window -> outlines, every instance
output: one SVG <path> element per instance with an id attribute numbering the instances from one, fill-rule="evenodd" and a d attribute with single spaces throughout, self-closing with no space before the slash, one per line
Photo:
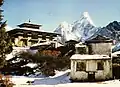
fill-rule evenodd
<path id="1" fill-rule="evenodd" d="M 34 39 L 38 39 L 38 33 L 32 32 L 32 38 Z"/>
<path id="2" fill-rule="evenodd" d="M 42 36 L 43 41 L 44 40 L 46 40 L 46 35 L 44 33 Z"/>
<path id="3" fill-rule="evenodd" d="M 49 36 L 49 40 L 52 40 L 53 38 L 53 36 Z"/>
<path id="4" fill-rule="evenodd" d="M 97 70 L 104 70 L 104 63 L 105 62 L 101 61 L 97 63 Z"/>
<path id="5" fill-rule="evenodd" d="M 76 50 L 78 54 L 86 54 L 86 48 L 84 47 L 77 47 Z"/>
<path id="6" fill-rule="evenodd" d="M 76 72 L 77 71 L 85 71 L 86 70 L 86 66 L 85 62 L 77 62 Z"/>
<path id="7" fill-rule="evenodd" d="M 23 31 L 23 37 L 26 38 L 28 33 L 28 32 Z"/>

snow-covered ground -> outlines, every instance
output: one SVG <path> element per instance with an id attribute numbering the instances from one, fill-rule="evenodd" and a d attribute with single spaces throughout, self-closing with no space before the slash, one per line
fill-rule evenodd
<path id="1" fill-rule="evenodd" d="M 119 87 L 120 85 L 120 81 L 118 80 L 112 80 L 101 82 L 92 82 L 94 83 L 86 82 L 83 83 L 81 82 L 70 83 L 69 76 L 70 70 L 66 70 L 68 71 L 62 71 L 60 72 L 56 71 L 56 75 L 54 76 L 47 77 L 39 76 L 39 78 L 37 77 L 29 76 L 31 77 L 19 76 L 13 76 L 12 80 L 16 85 L 13 87 L 47 87 L 45 86 L 50 87 L 89 87 L 87 86 L 92 87 L 114 87 L 112 86 L 117 87 Z M 30 85 L 27 83 L 26 82 L 29 81 L 35 81 Z"/>

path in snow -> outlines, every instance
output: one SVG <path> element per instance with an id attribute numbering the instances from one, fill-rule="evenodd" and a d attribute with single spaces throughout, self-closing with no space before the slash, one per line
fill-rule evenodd
<path id="1" fill-rule="evenodd" d="M 54 76 L 48 77 L 42 77 L 36 78 L 38 77 L 34 78 L 21 76 L 14 76 L 12 79 L 12 80 L 16 85 L 13 87 L 119 87 L 120 85 L 120 81 L 118 80 L 112 80 L 101 82 L 95 82 L 91 83 L 89 82 L 79 83 L 81 82 L 74 83 L 70 83 L 69 76 L 68 76 L 70 72 L 70 70 L 66 70 L 68 71 L 56 72 L 58 73 Z M 28 85 L 26 82 L 28 81 L 33 81 L 35 82 L 31 85 Z"/>
<path id="2" fill-rule="evenodd" d="M 63 84 L 70 83 L 69 76 L 68 76 L 70 72 L 70 70 L 68 70 L 64 72 L 60 72 L 54 76 L 45 78 L 43 79 L 35 79 L 33 85 L 52 85 Z"/>

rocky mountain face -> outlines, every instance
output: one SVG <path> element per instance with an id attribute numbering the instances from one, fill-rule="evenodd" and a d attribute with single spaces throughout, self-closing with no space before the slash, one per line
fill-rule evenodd
<path id="1" fill-rule="evenodd" d="M 103 35 L 110 37 L 111 38 L 118 41 L 120 41 L 119 35 L 120 35 L 120 22 L 115 21 L 112 22 L 105 27 L 104 27 L 101 29 L 101 35 L 103 33 Z M 104 32 L 104 33 L 103 33 Z"/>
<path id="2" fill-rule="evenodd" d="M 79 40 L 83 41 L 83 42 L 89 38 L 93 35 L 98 31 L 98 29 L 93 22 L 90 17 L 88 13 L 89 12 L 85 12 L 81 15 L 80 19 L 75 22 L 74 23 L 72 28 L 72 32 L 78 37 L 79 37 Z"/>
<path id="3" fill-rule="evenodd" d="M 78 39 L 74 33 L 72 33 L 72 25 L 67 23 L 68 22 L 63 21 L 65 22 L 63 22 L 58 26 L 54 32 L 59 33 L 57 34 L 61 34 L 61 38 L 60 36 L 58 37 L 57 38 L 58 41 L 64 44 L 66 41 L 73 40 L 78 40 Z"/>

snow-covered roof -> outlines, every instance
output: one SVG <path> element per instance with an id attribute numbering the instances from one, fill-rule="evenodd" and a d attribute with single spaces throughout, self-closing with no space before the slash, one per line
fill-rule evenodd
<path id="1" fill-rule="evenodd" d="M 119 54 L 120 56 L 120 51 L 117 51 L 113 53 L 110 55 L 113 57 L 118 57 Z"/>
<path id="2" fill-rule="evenodd" d="M 34 46 L 46 45 L 50 45 L 50 42 L 45 42 L 41 43 L 37 43 L 32 45 L 31 47 Z"/>
<path id="3" fill-rule="evenodd" d="M 53 34 L 57 35 L 55 34 L 59 35 L 60 35 L 60 34 L 53 32 L 48 31 L 50 32 L 46 31 L 45 31 L 41 29 L 39 29 L 27 28 L 23 27 L 25 28 L 20 28 L 19 27 L 6 31 L 8 32 L 16 30 L 21 30 L 32 31 L 37 32 L 48 33 Z"/>
<path id="4" fill-rule="evenodd" d="M 73 59 L 86 60 L 90 60 L 88 59 L 95 60 L 99 59 L 97 60 L 102 59 L 109 59 L 111 58 L 107 55 L 85 55 L 76 54 L 72 55 L 73 56 L 69 59 Z"/>
<path id="5" fill-rule="evenodd" d="M 75 47 L 86 47 L 86 45 L 85 45 L 81 42 L 77 44 L 75 44 Z"/>
<path id="6" fill-rule="evenodd" d="M 30 47 L 13 47 L 13 50 L 23 50 L 30 49 Z"/>
<path id="7" fill-rule="evenodd" d="M 16 27 L 18 28 L 15 29 L 21 29 L 26 30 L 37 31 L 44 32 L 44 30 L 40 29 L 36 29 L 23 27 L 23 28 Z"/>
<path id="8" fill-rule="evenodd" d="M 31 47 L 34 46 L 46 45 L 50 45 L 51 43 L 55 43 L 56 48 L 62 46 L 63 46 L 63 45 L 55 41 L 48 41 L 46 42 L 33 44 Z"/>

